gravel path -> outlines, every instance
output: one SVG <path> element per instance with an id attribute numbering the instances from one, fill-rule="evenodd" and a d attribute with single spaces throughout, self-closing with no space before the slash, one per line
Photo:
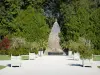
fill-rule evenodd
<path id="1" fill-rule="evenodd" d="M 40 57 L 34 60 L 26 60 L 22 61 L 22 67 L 7 67 L 4 69 L 0 70 L 0 75 L 100 75 L 100 69 L 99 69 L 95 67 L 91 67 L 93 68 L 89 67 L 81 67 L 81 65 L 77 65 L 81 63 L 80 61 L 75 61 L 71 59 L 67 56 L 42 56 L 44 57 Z M 1 62 L 0 60 L 0 64 L 3 62 L 5 61 L 3 61 Z"/>

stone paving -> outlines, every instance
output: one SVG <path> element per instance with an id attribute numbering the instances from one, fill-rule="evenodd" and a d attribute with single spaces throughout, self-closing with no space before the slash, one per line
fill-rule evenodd
<path id="1" fill-rule="evenodd" d="M 40 57 L 34 60 L 22 60 L 21 63 L 22 61 L 22 66 L 20 67 L 7 67 L 1 70 L 0 71 L 0 75 L 100 75 L 100 69 L 96 67 L 93 66 L 92 68 L 90 67 L 83 67 L 80 65 L 78 64 L 81 64 L 81 61 L 76 61 L 71 59 L 67 56 L 44 56 Z M 11 61 L 0 61 L 0 65 L 3 64 L 11 63 Z M 100 62 L 97 63 L 100 64 Z"/>

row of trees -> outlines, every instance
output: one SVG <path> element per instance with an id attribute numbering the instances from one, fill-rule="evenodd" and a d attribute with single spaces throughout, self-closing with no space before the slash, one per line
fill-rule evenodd
<path id="1" fill-rule="evenodd" d="M 83 43 L 85 43 L 85 46 L 80 46 L 82 47 L 76 46 L 74 47 L 77 47 L 82 50 L 82 48 L 84 49 L 83 54 L 85 50 L 84 48 L 88 47 L 86 45 L 88 43 L 90 43 L 91 47 L 91 49 L 94 49 L 99 50 L 100 53 L 100 33 L 99 35 L 100 31 L 100 1 L 98 0 L 67 0 L 67 3 L 66 1 L 62 2 L 60 11 L 61 13 L 62 16 L 63 14 L 63 18 L 61 17 L 60 21 L 61 19 L 64 20 L 60 23 L 62 24 L 61 27 L 61 35 L 60 33 L 61 40 L 61 44 L 63 48 L 69 47 L 67 46 L 70 45 L 73 43 L 73 45 L 79 45 L 78 40 L 79 42 L 79 38 L 82 38 L 86 40 L 87 41 L 83 41 Z"/>
<path id="2" fill-rule="evenodd" d="M 25 39 L 25 42 L 27 42 L 25 46 L 27 46 L 29 43 L 29 47 L 30 45 L 35 46 L 31 48 L 34 48 L 38 46 L 38 48 L 39 48 L 43 47 L 42 48 L 47 46 L 48 36 L 50 29 L 49 31 L 49 27 L 46 22 L 46 17 L 44 16 L 44 12 L 42 8 L 43 7 L 42 3 L 43 4 L 45 0 L 36 0 L 38 1 L 30 0 L 16 0 L 18 1 L 12 0 L 0 0 L 0 40 L 1 44 L 3 44 L 2 43 L 5 38 L 5 37 L 10 40 L 9 47 L 10 45 L 9 49 L 15 49 L 15 50 L 18 48 L 12 47 L 14 44 L 17 46 L 18 45 L 13 42 L 14 39 L 15 41 L 18 37 L 21 40 Z M 0 49 L 5 49 L 0 46 L 1 48 Z M 16 42 L 18 42 L 17 40 Z M 22 47 L 24 47 L 23 45 Z M 34 44 L 36 45 L 33 45 Z"/>
<path id="3" fill-rule="evenodd" d="M 85 43 L 90 44 L 92 49 L 100 50 L 100 33 L 100 0 L 16 0 L 18 1 L 12 0 L 0 0 L 0 41 L 3 41 L 4 36 L 6 36 L 11 39 L 12 38 L 19 37 L 23 38 L 28 42 L 34 42 L 34 45 L 38 45 L 38 47 L 43 47 L 47 46 L 48 35 L 50 30 L 48 30 L 52 27 L 54 20 L 55 16 L 57 18 L 61 28 L 60 39 L 61 37 L 61 42 L 60 42 L 62 47 L 65 48 L 69 47 L 69 44 L 71 48 L 73 42 L 75 46 L 75 43 L 79 44 L 79 38 L 83 38 L 85 41 L 82 42 Z M 86 46 L 87 45 L 83 46 L 86 47 Z"/>

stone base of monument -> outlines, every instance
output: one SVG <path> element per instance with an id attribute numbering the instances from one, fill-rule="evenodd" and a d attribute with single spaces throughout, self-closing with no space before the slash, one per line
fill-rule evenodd
<path id="1" fill-rule="evenodd" d="M 48 55 L 63 55 L 63 52 L 48 52 Z"/>

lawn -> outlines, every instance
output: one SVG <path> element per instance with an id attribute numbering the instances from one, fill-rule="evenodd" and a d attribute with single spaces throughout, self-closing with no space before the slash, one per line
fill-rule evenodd
<path id="1" fill-rule="evenodd" d="M 12 58 L 8 55 L 0 55 L 0 60 L 10 60 Z M 23 60 L 28 60 L 29 58 L 29 56 L 27 55 L 22 55 L 21 58 Z"/>
<path id="2" fill-rule="evenodd" d="M 100 68 L 100 66 L 96 66 L 99 68 Z"/>
<path id="3" fill-rule="evenodd" d="M 24 60 L 28 60 L 29 58 L 29 56 L 27 55 L 23 56 L 21 56 L 21 59 Z"/>
<path id="4" fill-rule="evenodd" d="M 93 56 L 93 60 L 96 61 L 100 61 L 100 56 Z"/>
<path id="5" fill-rule="evenodd" d="M 4 66 L 0 65 L 0 70 L 6 67 L 7 66 Z"/>
<path id="6" fill-rule="evenodd" d="M 9 55 L 0 55 L 0 60 L 10 60 L 11 59 Z"/>

